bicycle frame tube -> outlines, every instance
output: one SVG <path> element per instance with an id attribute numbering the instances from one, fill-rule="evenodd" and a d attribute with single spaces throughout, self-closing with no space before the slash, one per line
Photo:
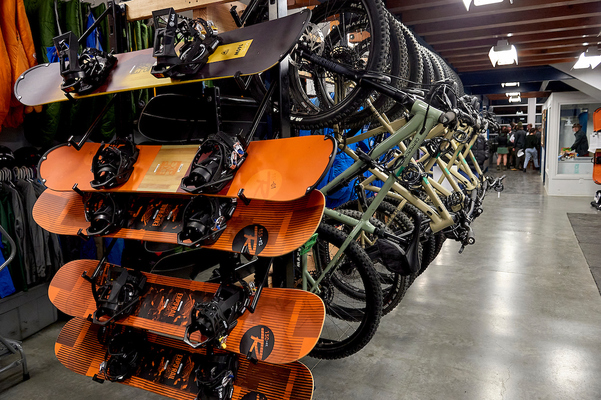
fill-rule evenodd
<path id="1" fill-rule="evenodd" d="M 370 157 L 375 161 L 392 147 L 415 132 L 420 130 L 409 145 L 407 155 L 396 171 L 387 178 L 381 190 L 387 193 L 396 182 L 396 178 L 409 163 L 412 155 L 419 147 L 434 125 L 437 124 L 442 112 L 434 108 L 430 108 L 426 103 L 417 100 L 412 108 L 413 118 L 396 132 L 371 151 Z M 374 214 L 380 203 L 384 200 L 384 196 L 373 201 L 359 221 L 331 210 L 326 209 L 325 214 L 336 220 L 354 226 L 346 239 L 340 247 L 319 278 L 315 280 L 311 279 L 303 273 L 303 279 L 307 279 L 311 285 L 311 292 L 318 291 L 318 286 L 321 281 L 338 263 L 344 251 L 353 240 L 366 228 L 370 229 L 374 227 L 368 221 Z M 365 163 L 360 160 L 356 160 L 351 167 L 323 188 L 322 192 L 326 194 L 339 183 L 355 175 Z"/>

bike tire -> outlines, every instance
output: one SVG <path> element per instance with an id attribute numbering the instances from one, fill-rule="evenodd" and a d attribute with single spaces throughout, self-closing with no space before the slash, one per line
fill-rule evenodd
<path id="1" fill-rule="evenodd" d="M 374 267 L 378 273 L 379 278 L 382 286 L 383 298 L 383 315 L 387 314 L 398 306 L 412 282 L 411 275 L 405 276 L 389 271 L 385 266 L 378 263 L 374 263 Z M 396 207 L 387 202 L 383 201 L 379 205 L 373 218 L 370 218 L 370 223 L 379 228 L 387 228 L 393 233 L 397 234 L 413 230 L 413 224 L 408 216 L 401 211 L 395 214 Z M 337 211 L 359 220 L 363 214 L 359 209 L 359 200 L 354 200 L 344 204 L 337 208 Z M 418 256 L 422 261 L 422 245 L 418 244 Z M 368 206 L 373 201 L 373 197 L 368 200 Z M 390 219 L 394 214 L 394 218 Z"/>
<path id="2" fill-rule="evenodd" d="M 379 324 L 382 313 L 382 294 L 380 285 L 370 259 L 357 243 L 351 242 L 344 252 L 342 264 L 320 283 L 322 299 L 326 308 L 326 317 L 320 338 L 314 349 L 308 354 L 314 358 L 326 359 L 337 359 L 349 356 L 356 353 L 366 346 L 373 337 Z M 318 238 L 312 250 L 312 256 L 317 272 L 328 263 L 331 257 L 345 241 L 346 235 L 341 231 L 332 226 L 323 223 L 317 228 Z M 362 290 L 364 294 L 363 301 L 352 299 L 336 290 L 336 285 L 331 282 L 332 278 L 348 280 L 353 278 L 358 290 Z M 340 329 L 340 323 L 346 323 L 345 329 Z"/>
<path id="3" fill-rule="evenodd" d="M 342 122 L 351 114 L 356 112 L 371 94 L 372 90 L 354 86 L 339 76 L 328 76 L 323 69 L 305 60 L 292 60 L 289 70 L 292 92 L 291 97 L 292 108 L 291 113 L 291 125 L 301 129 L 316 129 Z M 311 26 L 331 25 L 332 19 L 344 13 L 345 19 L 344 31 L 349 26 L 358 29 L 362 26 L 370 35 L 362 41 L 368 41 L 367 60 L 357 59 L 358 55 L 349 47 L 337 43 L 340 39 L 339 29 L 333 29 L 324 36 L 321 56 L 355 68 L 362 66 L 361 70 L 375 72 L 383 72 L 389 48 L 389 30 L 384 6 L 381 0 L 356 0 L 351 2 L 346 0 L 330 0 L 315 7 L 312 12 Z M 345 97 L 336 103 L 330 98 L 327 79 L 338 80 L 340 86 L 344 87 L 348 84 L 351 89 L 344 93 Z M 311 103 L 311 97 L 306 91 L 308 81 L 312 81 L 319 106 Z"/>
<path id="4" fill-rule="evenodd" d="M 408 52 L 406 43 L 402 32 L 395 18 L 390 12 L 386 11 L 389 26 L 390 40 L 390 47 L 386 65 L 385 72 L 390 75 L 391 79 L 390 85 L 398 89 L 406 88 L 409 77 Z M 373 106 L 381 113 L 386 114 L 390 121 L 394 121 L 405 111 L 405 107 L 387 96 L 381 95 L 376 93 L 372 102 Z M 371 122 L 370 128 L 374 128 L 380 125 L 379 121 L 365 104 L 364 109 L 350 115 L 345 122 L 345 126 L 352 130 L 348 134 L 359 132 L 355 129 Z"/>
<path id="5" fill-rule="evenodd" d="M 427 49 L 421 46 L 420 47 L 420 56 L 422 57 L 423 65 L 423 72 L 422 87 L 429 91 L 431 85 L 435 80 L 434 69 L 430 58 L 427 53 Z"/>
<path id="6" fill-rule="evenodd" d="M 407 47 L 408 53 L 408 60 L 409 78 L 410 82 L 408 87 L 413 88 L 420 88 L 423 81 L 423 68 L 424 68 L 420 50 L 420 45 L 415 37 L 408 28 L 396 19 L 396 25 L 401 31 Z"/>

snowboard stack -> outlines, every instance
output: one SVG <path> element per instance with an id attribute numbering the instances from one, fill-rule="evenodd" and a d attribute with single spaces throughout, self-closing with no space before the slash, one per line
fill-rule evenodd
<path id="1" fill-rule="evenodd" d="M 302 290 L 269 287 L 269 276 L 278 266 L 273 259 L 291 252 L 313 239 L 325 209 L 324 195 L 314 189 L 330 167 L 338 146 L 332 138 L 313 136 L 252 142 L 254 130 L 244 135 L 218 131 L 204 137 L 194 145 L 137 145 L 131 137 L 119 137 L 110 143 L 73 142 L 50 149 L 42 158 L 37 171 L 47 188 L 33 208 L 34 219 L 41 227 L 56 234 L 114 238 L 105 253 L 109 254 L 117 238 L 140 240 L 220 253 L 218 267 L 208 283 L 154 274 L 138 268 L 129 269 L 100 260 L 75 260 L 61 267 L 49 287 L 49 298 L 58 309 L 74 318 L 63 327 L 55 346 L 56 356 L 63 365 L 98 382 L 113 381 L 177 399 L 312 399 L 313 383 L 311 372 L 298 361 L 312 350 L 321 335 L 325 314 L 324 302 L 316 295 Z M 96 54 L 77 60 L 76 37 L 67 35 L 56 43 L 63 49 L 59 75 L 53 66 L 39 66 L 25 73 L 15 89 L 23 101 L 39 104 L 62 100 L 62 91 L 72 99 L 146 87 L 180 84 L 183 76 L 190 82 L 252 74 L 276 64 L 293 48 L 310 13 L 306 12 L 217 36 L 205 20 L 179 20 L 171 8 L 155 12 L 155 21 L 163 46 L 154 49 L 152 57 L 146 51 L 121 54 Z M 136 70 L 136 80 L 128 80 L 129 60 L 140 66 L 140 59 L 159 62 L 145 75 Z M 177 56 L 169 37 L 186 36 L 186 56 Z M 114 61 L 99 73 L 91 77 L 87 63 L 108 59 Z M 260 37 L 270 38 L 285 25 L 287 34 L 268 47 Z M 46 74 L 52 90 L 36 88 L 36 82 L 42 82 L 36 74 Z M 235 57 L 228 51 L 237 48 Z"/>

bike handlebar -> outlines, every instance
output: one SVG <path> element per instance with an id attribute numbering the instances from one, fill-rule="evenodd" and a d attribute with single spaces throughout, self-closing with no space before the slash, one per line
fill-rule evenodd
<path id="1" fill-rule="evenodd" d="M 331 72 L 341 75 L 357 83 L 361 86 L 367 87 L 375 90 L 389 97 L 411 109 L 415 101 L 414 97 L 386 83 L 377 82 L 377 80 L 385 80 L 387 76 L 366 72 L 356 71 L 322 57 L 315 55 L 308 49 L 300 45 L 296 50 L 299 55 L 315 64 L 320 66 Z"/>

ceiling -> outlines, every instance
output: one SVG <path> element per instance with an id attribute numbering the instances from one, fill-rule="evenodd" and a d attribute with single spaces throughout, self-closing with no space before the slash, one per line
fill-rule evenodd
<path id="1" fill-rule="evenodd" d="M 575 90 L 555 82 L 573 77 L 545 66 L 558 63 L 576 62 L 577 58 L 587 47 L 601 44 L 601 0 L 513 0 L 513 4 L 506 0 L 501 3 L 475 7 L 472 3 L 469 13 L 461 0 L 386 0 L 386 7 L 394 14 L 430 47 L 444 58 L 460 75 L 468 90 L 475 94 L 489 94 L 483 86 L 486 81 L 495 85 L 490 94 L 504 92 L 499 83 L 518 80 L 517 76 L 531 70 L 537 70 L 538 74 L 527 73 L 529 81 L 522 81 L 522 92 L 532 92 L 534 97 L 539 97 L 543 91 L 558 90 Z M 519 65 L 493 67 L 488 57 L 488 51 L 501 39 L 506 39 L 517 48 Z"/>

